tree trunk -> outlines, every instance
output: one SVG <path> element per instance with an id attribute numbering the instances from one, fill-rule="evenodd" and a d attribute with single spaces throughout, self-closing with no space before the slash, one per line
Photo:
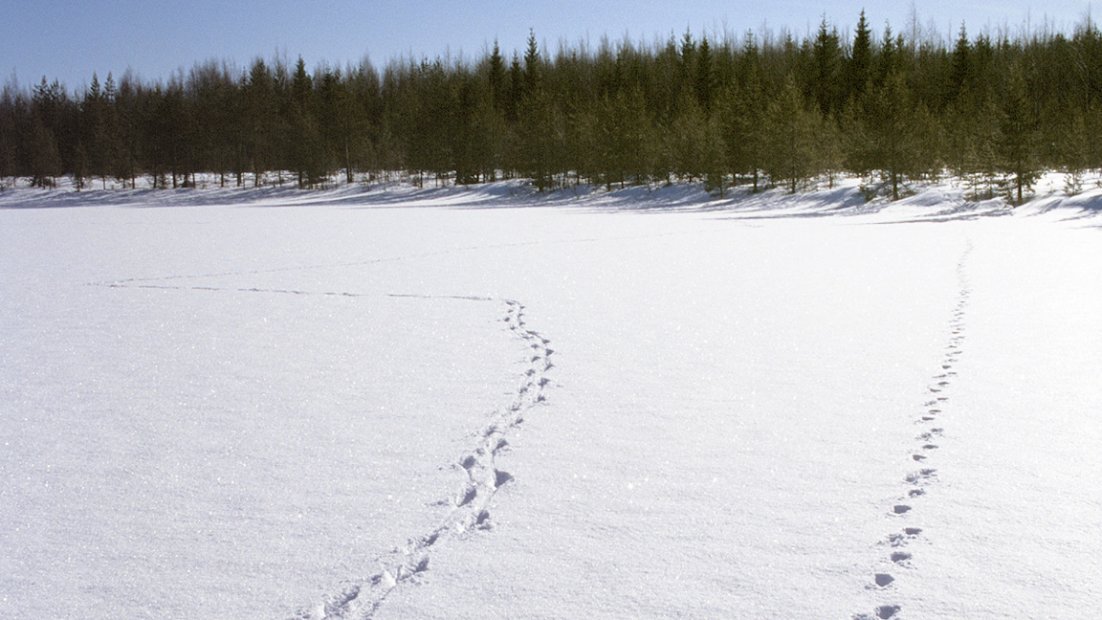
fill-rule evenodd
<path id="1" fill-rule="evenodd" d="M 350 147 L 347 138 L 346 138 L 344 142 L 346 182 L 346 184 L 353 184 L 353 173 L 351 165 Z"/>

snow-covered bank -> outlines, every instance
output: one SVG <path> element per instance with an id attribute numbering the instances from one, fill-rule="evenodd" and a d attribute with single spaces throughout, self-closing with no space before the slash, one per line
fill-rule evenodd
<path id="1" fill-rule="evenodd" d="M 623 188 L 586 185 L 539 193 L 527 180 L 512 180 L 470 185 L 416 185 L 406 181 L 346 184 L 335 182 L 327 189 L 299 190 L 289 183 L 270 182 L 260 187 L 220 187 L 214 178 L 205 178 L 199 188 L 159 189 L 144 187 L 133 190 L 124 188 L 75 190 L 71 178 L 62 179 L 57 189 L 30 189 L 26 182 L 0 192 L 0 209 L 105 206 L 151 207 L 216 206 L 423 206 L 480 208 L 529 206 L 591 208 L 612 211 L 733 211 L 747 213 L 762 211 L 762 215 L 857 215 L 889 211 L 899 218 L 913 217 L 931 221 L 1003 214 L 1013 211 L 1038 214 L 1058 209 L 1078 217 L 1102 213 L 1102 176 L 1081 180 L 1082 190 L 1072 194 L 1066 193 L 1068 175 L 1050 172 L 1040 178 L 1026 203 L 1016 207 L 999 198 L 976 199 L 968 182 L 950 178 L 941 182 L 912 184 L 906 197 L 893 202 L 882 196 L 870 200 L 860 178 L 842 176 L 830 182 L 824 180 L 793 195 L 778 188 L 753 193 L 747 185 L 727 189 L 723 196 L 707 191 L 698 183 L 676 183 L 669 185 L 630 186 Z"/>
<path id="2" fill-rule="evenodd" d="M 1099 194 L 1042 198 L 1012 210 L 997 202 L 970 205 L 950 185 L 893 204 L 865 203 L 854 184 L 793 197 L 774 192 L 717 199 L 688 187 L 536 195 L 521 184 L 502 183 L 471 190 L 345 187 L 323 193 L 287 190 L 0 193 L 0 615 L 7 617 L 289 617 L 580 617 L 1057 617 L 1076 615 L 1102 601 L 1102 492 L 1090 479 L 1102 469 L 1100 286 Z"/>

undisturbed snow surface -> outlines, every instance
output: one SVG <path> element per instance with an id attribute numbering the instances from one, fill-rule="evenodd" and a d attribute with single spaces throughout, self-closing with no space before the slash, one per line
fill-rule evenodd
<path id="1" fill-rule="evenodd" d="M 998 204 L 969 205 L 943 187 L 889 207 L 863 205 L 851 187 L 793 198 L 772 194 L 711 202 L 685 189 L 539 198 L 504 184 L 477 191 L 197 192 L 53 194 L 20 190 L 0 196 L 0 616 L 84 618 L 369 617 L 668 617 L 963 618 L 1074 617 L 1102 606 L 1102 278 L 1102 232 L 1095 197 L 1039 200 L 1010 214 Z"/>

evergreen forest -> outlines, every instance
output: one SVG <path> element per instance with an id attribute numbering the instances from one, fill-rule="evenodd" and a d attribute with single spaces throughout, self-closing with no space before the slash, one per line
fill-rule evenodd
<path id="1" fill-rule="evenodd" d="M 966 181 L 979 194 L 1003 193 L 1019 203 L 1042 170 L 1062 170 L 1073 180 L 1102 164 L 1102 34 L 1089 17 L 1070 31 L 956 33 L 950 36 L 872 28 L 863 11 L 853 28 L 843 32 L 826 21 L 802 38 L 787 32 L 753 32 L 740 36 L 675 36 L 648 45 L 634 41 L 562 44 L 552 52 L 530 32 L 526 49 L 503 53 L 496 44 L 476 59 L 393 60 L 380 69 L 366 61 L 341 68 L 258 58 L 242 69 L 221 61 L 204 61 L 165 80 L 144 81 L 131 74 L 92 76 L 88 86 L 76 92 L 45 78 L 29 89 L 10 82 L 0 94 L 0 181 L 23 176 L 39 187 L 51 187 L 61 175 L 71 175 L 78 188 L 107 187 L 109 180 L 133 187 L 139 177 L 150 177 L 155 187 L 191 187 L 197 173 L 212 174 L 221 186 L 258 184 L 277 171 L 280 180 L 306 188 L 341 180 L 369 182 L 399 170 L 419 182 L 470 184 L 505 178 L 528 178 L 540 191 L 585 183 L 615 187 L 676 181 L 701 182 L 720 195 L 733 186 L 799 190 L 812 180 L 832 180 L 840 174 L 859 175 L 882 194 L 898 199 L 910 182 L 950 175 Z"/>

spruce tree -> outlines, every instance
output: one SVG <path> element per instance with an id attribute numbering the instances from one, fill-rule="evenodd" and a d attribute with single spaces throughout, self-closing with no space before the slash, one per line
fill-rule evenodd
<path id="1" fill-rule="evenodd" d="M 767 143 L 765 139 L 764 107 L 762 103 L 765 98 L 762 80 L 762 69 L 757 45 L 752 33 L 747 33 L 737 73 L 736 85 L 728 88 L 724 97 L 725 104 L 721 112 L 721 124 L 726 162 L 726 168 L 735 174 L 737 183 L 738 175 L 748 175 L 751 179 L 752 191 L 757 192 L 759 188 L 759 171 L 763 168 Z"/>
<path id="2" fill-rule="evenodd" d="M 32 187 L 47 188 L 56 186 L 56 178 L 63 173 L 62 163 L 54 133 L 37 117 L 33 122 L 30 145 L 32 154 L 31 165 Z"/>
<path id="3" fill-rule="evenodd" d="M 841 50 L 837 31 L 829 26 L 824 18 L 820 24 L 819 28 L 812 50 L 812 54 L 814 69 L 812 85 L 812 91 L 820 112 L 824 116 L 837 112 L 840 107 L 838 94 L 839 90 L 841 73 Z"/>
<path id="4" fill-rule="evenodd" d="M 710 113 L 715 95 L 717 78 L 716 73 L 715 60 L 707 37 L 705 36 L 697 49 L 694 68 L 695 80 L 694 89 L 698 105 L 705 115 Z"/>
<path id="5" fill-rule="evenodd" d="M 1019 63 L 1012 66 L 1004 100 L 1001 139 L 998 144 L 998 154 L 1002 169 L 1013 176 L 1017 204 L 1022 204 L 1024 191 L 1032 186 L 1039 174 L 1035 160 L 1035 151 L 1037 139 L 1036 128 L 1037 124 L 1035 110 L 1027 88 L 1023 67 Z"/>
<path id="6" fill-rule="evenodd" d="M 498 112 L 505 113 L 508 107 L 509 92 L 508 87 L 508 78 L 504 60 L 501 54 L 498 42 L 496 38 L 488 61 L 487 74 L 493 105 Z"/>
<path id="7" fill-rule="evenodd" d="M 791 193 L 795 193 L 803 182 L 817 173 L 816 131 L 819 125 L 818 112 L 808 110 L 794 78 L 790 73 L 779 92 L 769 105 L 766 117 L 766 131 L 767 155 L 764 161 L 766 171 L 775 185 L 784 185 Z"/>
<path id="8" fill-rule="evenodd" d="M 291 83 L 290 119 L 288 124 L 291 130 L 291 166 L 297 175 L 297 184 L 300 189 L 314 186 L 325 175 L 320 133 L 315 113 L 314 91 L 312 77 L 306 72 L 304 59 L 298 57 Z"/>
<path id="9" fill-rule="evenodd" d="M 949 83 L 949 90 L 946 97 L 947 101 L 953 101 L 960 97 L 969 81 L 971 73 L 971 46 L 964 23 L 960 29 L 959 35 L 951 56 Z"/>
<path id="10" fill-rule="evenodd" d="M 852 48 L 846 67 L 847 92 L 845 94 L 846 99 L 860 100 L 864 94 L 871 76 L 873 59 L 872 42 L 872 34 L 866 18 L 864 10 L 862 10 L 859 19 L 853 41 Z"/>

